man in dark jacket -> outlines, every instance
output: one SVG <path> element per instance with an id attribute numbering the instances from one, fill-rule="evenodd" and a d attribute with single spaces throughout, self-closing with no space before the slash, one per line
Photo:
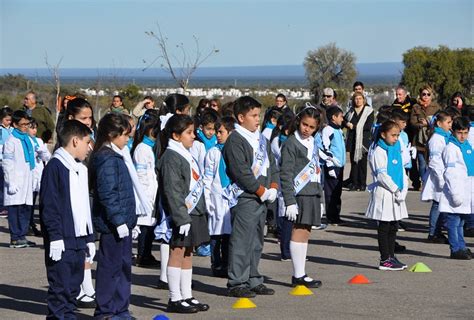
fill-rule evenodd
<path id="1" fill-rule="evenodd" d="M 34 92 L 30 91 L 25 96 L 23 106 L 23 110 L 26 111 L 29 116 L 34 118 L 38 124 L 37 131 L 37 136 L 41 138 L 45 143 L 48 143 L 52 136 L 55 125 L 50 111 L 46 107 L 37 104 L 36 95 Z"/>

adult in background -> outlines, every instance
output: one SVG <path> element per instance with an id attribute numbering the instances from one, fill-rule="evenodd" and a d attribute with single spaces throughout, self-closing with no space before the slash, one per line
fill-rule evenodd
<path id="1" fill-rule="evenodd" d="M 353 95 L 356 93 L 362 93 L 366 101 L 366 105 L 368 105 L 372 107 L 372 99 L 364 90 L 364 84 L 360 81 L 356 81 L 353 85 Z M 352 97 L 351 98 L 348 103 L 348 110 L 347 108 L 348 112 L 353 105 L 352 98 Z"/>
<path id="2" fill-rule="evenodd" d="M 366 189 L 367 169 L 367 158 L 371 135 L 371 129 L 374 122 L 374 111 L 372 107 L 367 104 L 367 100 L 362 92 L 354 92 L 354 93 L 351 99 L 351 107 L 344 117 L 346 121 L 347 132 L 346 149 L 350 154 L 351 170 L 350 175 L 350 179 L 352 183 L 348 186 L 350 191 L 363 191 Z"/>
<path id="3" fill-rule="evenodd" d="M 114 95 L 110 106 L 108 112 L 114 112 L 126 114 L 128 115 L 129 114 L 128 110 L 124 107 L 123 103 L 123 99 L 122 96 L 118 95 Z"/>
<path id="4" fill-rule="evenodd" d="M 395 91 L 396 93 L 396 98 L 392 104 L 393 108 L 399 109 L 411 116 L 411 114 L 413 107 L 416 103 L 416 99 L 411 98 L 408 93 L 406 88 L 403 86 L 398 86 Z M 409 177 L 412 182 L 413 190 L 419 190 L 421 185 L 420 174 L 419 176 L 417 161 L 416 159 L 412 159 L 412 164 L 411 168 L 409 172 Z M 409 121 L 405 130 L 408 136 L 409 142 L 413 141 L 414 135 L 416 129 Z"/>
<path id="5" fill-rule="evenodd" d="M 36 95 L 33 91 L 29 91 L 25 96 L 23 104 L 23 109 L 28 115 L 36 120 L 38 125 L 37 130 L 37 136 L 41 138 L 47 144 L 51 139 L 55 126 L 52 116 L 51 112 L 45 106 L 37 104 L 37 99 Z"/>
<path id="6" fill-rule="evenodd" d="M 455 92 L 448 101 L 447 105 L 449 109 L 449 107 L 456 108 L 461 114 L 463 110 L 463 109 L 467 107 L 469 107 L 468 106 L 465 101 L 465 99 L 461 92 Z"/>
<path id="7" fill-rule="evenodd" d="M 155 102 L 152 96 L 145 96 L 143 100 L 138 103 L 134 108 L 131 114 L 137 118 L 138 118 L 145 114 L 146 111 L 150 109 L 155 109 Z"/>
<path id="8" fill-rule="evenodd" d="M 287 99 L 285 95 L 281 93 L 280 93 L 276 95 L 275 100 L 275 107 L 279 110 L 284 114 L 287 114 L 294 115 L 294 113 L 287 104 Z"/>
<path id="9" fill-rule="evenodd" d="M 428 85 L 423 85 L 419 90 L 419 96 L 416 103 L 413 107 L 410 119 L 410 123 L 414 130 L 413 135 L 412 145 L 416 147 L 419 173 L 420 177 L 423 179 L 426 172 L 427 164 L 427 147 L 430 131 L 430 123 L 434 114 L 442 108 L 435 102 L 433 102 L 434 92 L 432 88 Z"/>

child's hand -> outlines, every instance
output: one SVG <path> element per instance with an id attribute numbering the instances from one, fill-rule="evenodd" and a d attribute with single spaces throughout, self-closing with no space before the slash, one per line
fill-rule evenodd
<path id="1" fill-rule="evenodd" d="M 269 196 L 267 201 L 270 203 L 272 203 L 276 200 L 278 193 L 277 189 L 273 188 L 268 189 L 269 192 Z"/>
<path id="2" fill-rule="evenodd" d="M 128 236 L 129 236 L 129 230 L 127 225 L 125 224 L 123 224 L 117 227 L 117 231 L 119 238 L 124 238 Z"/>
<path id="3" fill-rule="evenodd" d="M 179 229 L 179 234 L 186 236 L 184 237 L 188 236 L 190 229 L 191 225 L 190 223 L 186 223 L 188 224 L 181 225 Z"/>
<path id="4" fill-rule="evenodd" d="M 296 204 L 292 204 L 294 205 L 287 206 L 285 211 L 285 215 L 289 221 L 295 221 L 297 217 L 298 213 L 298 209 Z"/>
<path id="5" fill-rule="evenodd" d="M 132 229 L 132 239 L 135 240 L 136 240 L 141 232 L 140 228 L 138 225 L 136 226 Z"/>
<path id="6" fill-rule="evenodd" d="M 19 189 L 19 187 L 18 186 L 10 185 L 8 187 L 8 194 L 12 195 L 18 193 Z"/>
<path id="7" fill-rule="evenodd" d="M 63 240 L 55 240 L 57 241 L 52 241 L 50 244 L 50 248 L 49 257 L 54 261 L 60 261 L 62 257 L 62 252 L 65 251 L 65 247 L 64 242 Z"/>
<path id="8" fill-rule="evenodd" d="M 86 262 L 92 264 L 96 253 L 96 247 L 94 242 L 89 242 L 88 244 L 87 242 L 88 254 L 86 258 Z"/>
<path id="9" fill-rule="evenodd" d="M 404 201 L 402 194 L 400 190 L 397 190 L 395 193 L 395 201 L 398 203 L 400 203 Z"/>

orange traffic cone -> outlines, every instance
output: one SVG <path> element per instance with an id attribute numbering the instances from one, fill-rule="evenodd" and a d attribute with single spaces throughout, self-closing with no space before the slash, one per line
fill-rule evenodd
<path id="1" fill-rule="evenodd" d="M 349 284 L 368 284 L 372 283 L 364 276 L 365 275 L 359 274 L 355 276 L 348 281 Z"/>

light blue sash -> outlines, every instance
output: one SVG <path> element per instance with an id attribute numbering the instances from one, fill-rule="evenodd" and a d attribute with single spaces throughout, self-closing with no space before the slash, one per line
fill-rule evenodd
<path id="1" fill-rule="evenodd" d="M 311 160 L 309 162 L 294 179 L 295 196 L 308 184 L 317 173 L 319 166 L 319 162 L 318 149 L 315 144 Z"/>
<path id="2" fill-rule="evenodd" d="M 267 158 L 267 147 L 266 143 L 267 139 L 260 134 L 259 148 L 254 158 L 251 169 L 255 177 L 255 178 L 259 178 L 262 174 Z M 238 197 L 244 192 L 235 182 L 226 188 L 223 193 L 224 197 L 229 201 L 229 208 L 234 207 L 238 202 Z"/>
<path id="3" fill-rule="evenodd" d="M 185 199 L 185 204 L 187 208 L 189 214 L 192 212 L 198 203 L 203 193 L 204 188 L 204 184 L 201 172 L 199 172 L 199 179 Z M 192 173 L 190 179 L 194 179 Z"/>

